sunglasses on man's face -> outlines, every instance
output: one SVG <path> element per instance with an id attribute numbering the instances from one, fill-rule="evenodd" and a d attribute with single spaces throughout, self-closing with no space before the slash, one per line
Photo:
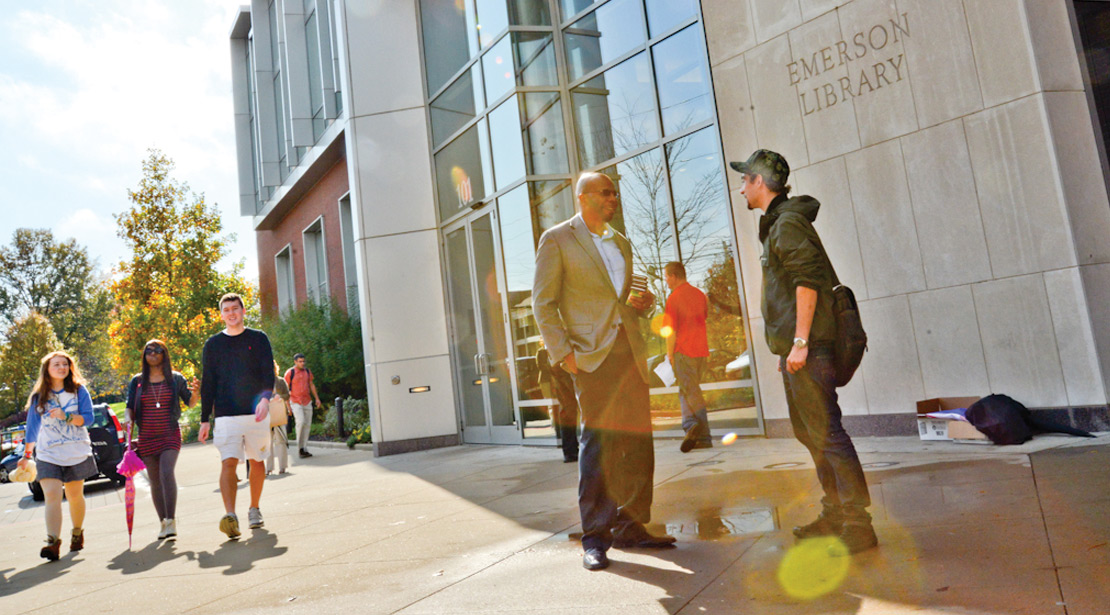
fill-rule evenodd
<path id="1" fill-rule="evenodd" d="M 160 355 L 164 353 L 163 349 L 159 347 L 147 347 L 145 350 L 145 354 L 155 354 Z"/>

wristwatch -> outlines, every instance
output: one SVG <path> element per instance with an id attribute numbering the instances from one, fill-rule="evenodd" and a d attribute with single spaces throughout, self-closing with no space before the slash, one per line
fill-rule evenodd
<path id="1" fill-rule="evenodd" d="M 807 348 L 808 342 L 806 339 L 798 337 L 793 339 L 793 344 L 796 348 L 803 349 Z"/>

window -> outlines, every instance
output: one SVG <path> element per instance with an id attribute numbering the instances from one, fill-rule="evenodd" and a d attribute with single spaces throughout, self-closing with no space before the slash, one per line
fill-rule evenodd
<path id="1" fill-rule="evenodd" d="M 349 194 L 342 197 L 339 202 L 344 270 L 344 277 L 346 289 L 347 313 L 353 317 L 357 317 L 359 310 L 358 285 L 355 242 L 358 235 L 355 231 L 353 213 Z"/>
<path id="2" fill-rule="evenodd" d="M 295 307 L 294 282 L 291 254 L 291 246 L 287 245 L 274 256 L 276 276 L 276 281 L 279 315 L 286 314 Z"/>
<path id="3" fill-rule="evenodd" d="M 323 301 L 329 298 L 329 291 L 327 269 L 326 246 L 323 227 L 323 219 L 321 216 L 303 232 L 305 267 L 306 290 L 309 298 L 317 302 Z"/>
<path id="4" fill-rule="evenodd" d="M 304 27 L 306 46 L 307 68 L 310 106 L 312 117 L 313 139 L 317 141 L 323 133 L 326 127 L 323 96 L 323 84 L 320 41 L 315 0 L 305 0 L 304 5 L 305 22 Z"/>
<path id="5" fill-rule="evenodd" d="M 1110 148 L 1110 1 L 1075 0 L 1076 17 L 1094 104 L 1101 127 L 1104 148 Z"/>

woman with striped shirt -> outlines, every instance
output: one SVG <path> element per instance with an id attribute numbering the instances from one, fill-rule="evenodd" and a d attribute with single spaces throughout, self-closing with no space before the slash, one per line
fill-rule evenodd
<path id="1" fill-rule="evenodd" d="M 145 346 L 141 373 L 134 376 L 130 382 L 127 403 L 127 418 L 139 428 L 137 451 L 147 468 L 154 506 L 162 522 L 158 540 L 176 538 L 175 512 L 177 496 L 177 486 L 174 472 L 182 441 L 179 423 L 182 402 L 191 408 L 198 399 L 199 383 L 195 378 L 187 383 L 183 375 L 172 370 L 170 354 L 164 342 L 153 338 Z"/>

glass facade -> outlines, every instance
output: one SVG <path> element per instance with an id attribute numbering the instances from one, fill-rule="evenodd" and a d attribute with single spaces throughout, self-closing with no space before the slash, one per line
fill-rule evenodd
<path id="1" fill-rule="evenodd" d="M 335 14 L 335 0 L 274 0 L 268 3 L 265 15 L 252 15 L 251 28 L 247 35 L 247 89 L 249 97 L 250 132 L 256 202 L 255 213 L 261 213 L 274 192 L 301 162 L 310 146 L 294 144 L 293 122 L 298 118 L 311 121 L 311 141 L 316 144 L 342 111 L 342 93 L 339 86 L 339 53 Z M 307 117 L 294 117 L 290 79 L 291 70 L 307 84 L 307 100 Z M 291 61 L 288 51 L 289 36 L 303 37 L 305 53 L 298 61 Z M 290 26 L 286 11 L 289 3 L 295 3 L 303 18 Z M 263 168 L 267 163 L 277 163 L 278 177 L 264 178 Z M 256 53 L 269 58 L 269 70 L 257 70 Z M 273 117 L 259 109 L 262 104 L 272 107 Z M 276 146 L 264 152 L 263 145 L 276 141 Z M 260 35 L 266 42 L 256 47 L 256 40 Z"/>
<path id="2" fill-rule="evenodd" d="M 543 231 L 575 214 L 574 179 L 583 170 L 610 174 L 621 193 L 621 209 L 612 224 L 632 241 L 634 270 L 647 276 L 657 297 L 656 314 L 661 314 L 669 291 L 663 280 L 663 264 L 678 259 L 686 265 L 689 281 L 710 296 L 708 335 L 711 354 L 703 381 L 713 427 L 755 432 L 760 427 L 750 371 L 732 221 L 698 1 L 694 0 L 419 0 L 439 217 L 444 233 L 451 288 L 465 286 L 459 263 L 478 262 L 473 240 L 464 246 L 462 236 L 478 237 L 478 224 L 496 223 L 494 254 L 497 265 L 469 287 L 484 298 L 453 292 L 454 329 L 466 332 L 495 321 L 507 330 L 507 363 L 511 368 L 517 427 L 524 437 L 555 437 L 545 410 L 555 401 L 539 380 L 534 357 L 542 342 L 530 307 L 536 243 Z M 680 429 L 677 390 L 656 382 L 652 390 L 653 422 L 657 429 Z M 505 405 L 460 389 L 463 421 L 469 427 L 479 427 L 502 415 Z M 665 355 L 665 341 L 644 324 L 653 368 Z M 471 381 L 484 366 L 455 358 Z M 505 317 L 476 318 L 496 299 Z"/>

